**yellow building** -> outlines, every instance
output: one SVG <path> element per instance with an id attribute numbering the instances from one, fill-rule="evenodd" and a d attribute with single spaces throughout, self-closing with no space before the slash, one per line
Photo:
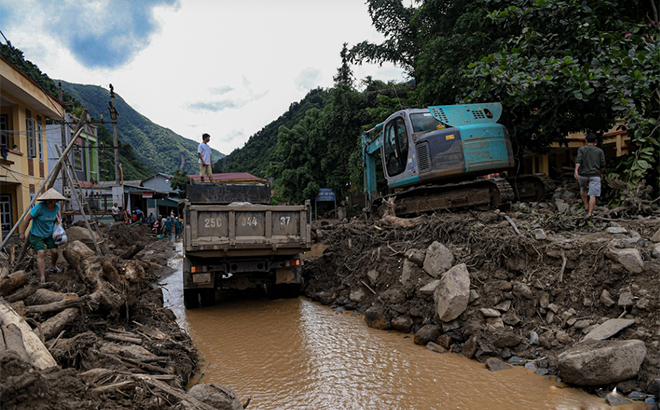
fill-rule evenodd
<path id="1" fill-rule="evenodd" d="M 48 165 L 47 138 L 45 129 L 47 118 L 60 120 L 66 111 L 63 104 L 55 97 L 41 90 L 37 84 L 6 59 L 0 55 L 0 146 L 2 153 L 0 160 L 0 215 L 1 219 L 0 238 L 9 231 L 29 204 L 49 172 Z"/>
<path id="2" fill-rule="evenodd" d="M 547 154 L 540 155 L 536 155 L 525 158 L 524 168 L 526 173 L 534 173 L 541 172 L 551 176 L 550 168 L 572 173 L 575 165 L 575 160 L 577 156 L 577 150 L 581 147 L 586 145 L 586 134 L 582 132 L 568 134 L 567 138 L 567 143 L 563 144 L 553 143 L 550 150 Z M 631 148 L 631 142 L 626 130 L 617 130 L 618 125 L 603 135 L 602 143 L 598 146 L 603 149 L 608 162 L 613 158 L 628 154 Z"/>

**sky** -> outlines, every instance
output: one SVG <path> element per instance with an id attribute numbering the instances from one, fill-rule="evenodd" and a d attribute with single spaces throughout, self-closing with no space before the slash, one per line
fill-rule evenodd
<path id="1" fill-rule="evenodd" d="M 51 78 L 75 83 L 99 85 L 107 89 L 112 83 L 116 93 L 135 109 L 152 121 L 190 139 L 200 140 L 203 133 L 211 134 L 210 146 L 225 154 L 243 146 L 249 137 L 284 113 L 291 103 L 299 101 L 312 89 L 333 87 L 332 78 L 341 64 L 340 52 L 344 42 L 350 47 L 362 41 L 381 42 L 383 37 L 372 27 L 365 0 L 91 0 L 80 1 L 60 0 L 3 0 L 0 4 L 0 30 L 14 46 Z M 389 64 L 351 66 L 357 81 L 370 75 L 375 79 L 400 82 L 406 80 L 402 70 Z"/>

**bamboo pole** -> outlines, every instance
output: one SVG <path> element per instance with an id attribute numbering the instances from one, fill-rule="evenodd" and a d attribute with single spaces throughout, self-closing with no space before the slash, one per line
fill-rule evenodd
<path id="1" fill-rule="evenodd" d="M 62 156 L 59 159 L 47 177 L 43 182 L 37 191 L 38 192 L 48 183 L 49 188 L 53 186 L 61 167 L 65 155 L 67 155 L 72 148 L 76 139 L 84 129 L 82 119 L 77 130 L 71 141 L 64 151 Z M 26 209 L 16 223 L 9 232 L 0 246 L 2 249 L 23 220 L 38 198 L 38 195 L 35 195 Z M 83 115 L 86 115 L 86 109 Z"/>

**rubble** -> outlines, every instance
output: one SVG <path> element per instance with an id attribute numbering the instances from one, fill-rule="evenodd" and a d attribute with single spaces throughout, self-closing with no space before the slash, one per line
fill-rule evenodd
<path id="1" fill-rule="evenodd" d="M 364 295 L 357 307 L 372 327 L 374 311 L 378 313 L 378 326 L 388 329 L 396 323 L 395 329 L 417 335 L 420 330 L 439 327 L 441 334 L 418 339 L 434 346 L 432 350 L 452 351 L 484 362 L 492 357 L 506 360 L 509 364 L 520 365 L 533 362 L 534 371 L 541 375 L 554 375 L 569 383 L 591 389 L 597 386 L 609 391 L 624 381 L 634 390 L 647 393 L 660 370 L 660 324 L 658 320 L 660 277 L 660 260 L 653 256 L 654 248 L 660 240 L 660 218 L 649 215 L 617 220 L 598 216 L 587 218 L 573 209 L 576 199 L 561 200 L 570 205 L 564 214 L 551 204 L 516 204 L 507 212 L 468 212 L 427 215 L 424 222 L 408 227 L 387 225 L 363 217 L 325 227 L 324 243 L 330 247 L 323 257 L 305 264 L 305 295 L 319 301 L 319 295 L 332 294 L 338 299 L 345 299 L 359 288 Z M 610 375 L 602 377 L 585 373 L 597 347 L 600 355 L 609 357 L 615 368 L 599 371 Z M 429 262 L 439 254 L 444 262 L 431 269 Z M 515 231 L 505 215 L 513 221 L 520 234 Z M 393 294 L 399 295 L 395 304 L 390 301 Z M 607 213 L 607 208 L 599 207 L 599 213 Z"/>
<path id="2" fill-rule="evenodd" d="M 23 280 L 12 280 L 12 287 L 7 282 L 11 276 L 0 277 L 0 320 L 2 336 L 0 346 L 0 393 L 3 408 L 47 408 L 51 409 L 94 408 L 130 409 L 139 408 L 173 408 L 180 404 L 186 408 L 214 408 L 186 392 L 185 388 L 191 376 L 197 371 L 199 358 L 190 338 L 176 323 L 174 314 L 163 306 L 163 291 L 156 285 L 160 274 L 171 273 L 166 261 L 175 253 L 172 244 L 166 241 L 158 241 L 146 226 L 115 224 L 111 231 L 101 224 L 101 230 L 113 254 L 99 256 L 80 240 L 92 242 L 87 231 L 75 226 L 67 231 L 70 241 L 61 249 L 63 256 L 58 263 L 61 272 L 48 274 L 46 284 L 39 283 L 35 257 L 29 255 L 20 264 L 18 274 Z M 0 258 L 0 265 L 7 266 L 7 261 Z M 134 254 L 127 259 L 121 257 L 130 253 Z"/>

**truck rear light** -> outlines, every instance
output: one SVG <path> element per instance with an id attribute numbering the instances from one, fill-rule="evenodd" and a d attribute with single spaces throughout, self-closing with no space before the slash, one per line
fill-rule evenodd
<path id="1" fill-rule="evenodd" d="M 194 273 L 198 273 L 202 272 L 203 268 L 202 266 L 195 266 L 191 267 L 191 272 Z"/>
<path id="2" fill-rule="evenodd" d="M 294 259 L 296 260 L 291 260 L 290 262 L 290 266 L 300 266 L 300 259 Z"/>

